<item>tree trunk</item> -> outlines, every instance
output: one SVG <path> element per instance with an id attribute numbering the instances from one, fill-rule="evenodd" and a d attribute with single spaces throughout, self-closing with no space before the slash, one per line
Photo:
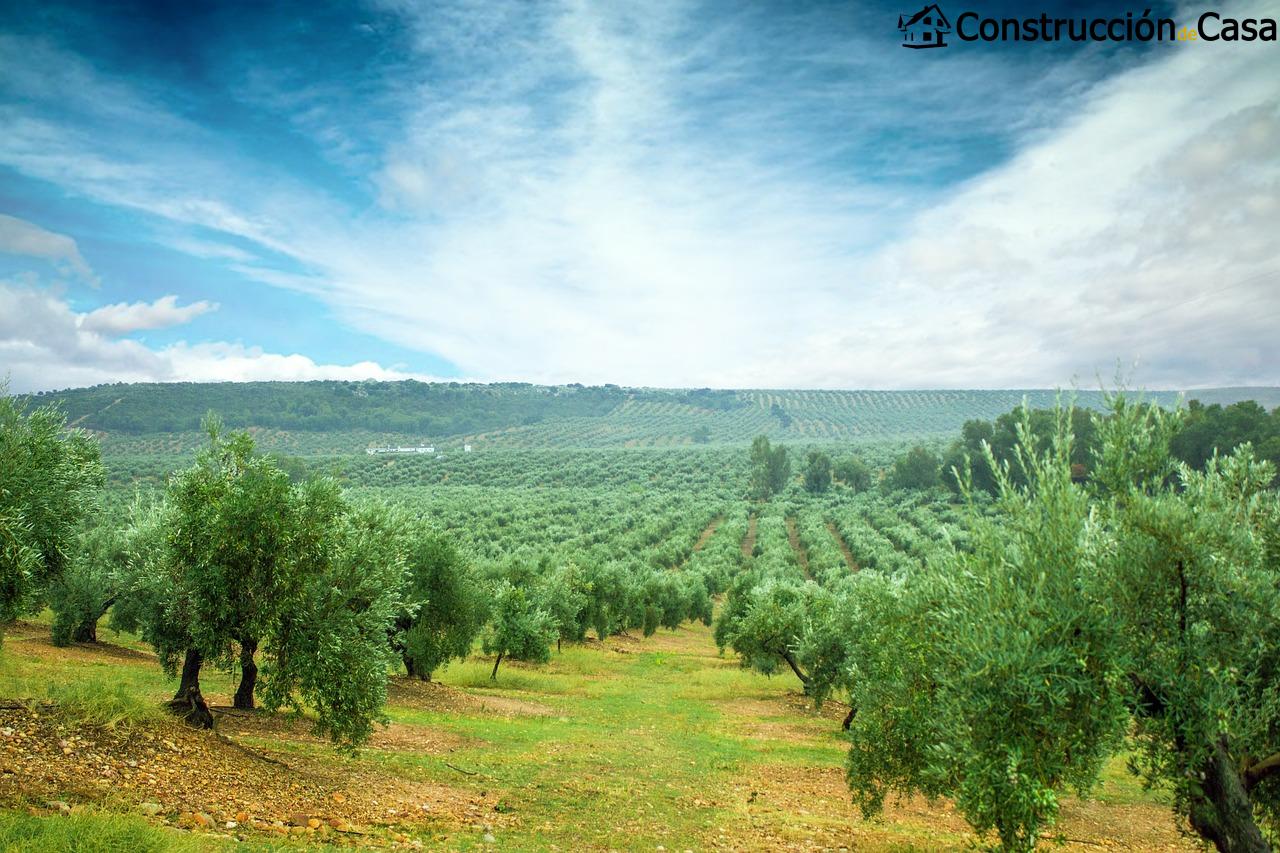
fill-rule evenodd
<path id="1" fill-rule="evenodd" d="M 1220 853 L 1267 853 L 1270 849 L 1254 820 L 1252 806 L 1243 781 L 1223 742 L 1218 742 L 1201 769 L 1203 780 L 1200 792 L 1192 795 L 1189 812 L 1190 824 L 1200 836 L 1213 844 Z"/>
<path id="2" fill-rule="evenodd" d="M 784 651 L 779 654 L 790 667 L 795 674 L 807 688 L 810 682 L 810 677 L 801 670 L 793 655 L 788 651 Z"/>
<path id="3" fill-rule="evenodd" d="M 191 688 L 195 688 L 199 692 L 199 679 L 202 662 L 202 655 L 200 651 L 190 647 L 186 652 L 179 686 L 173 701 L 185 701 Z"/>
<path id="4" fill-rule="evenodd" d="M 106 613 L 114 603 L 115 599 L 113 596 L 103 603 L 94 616 L 85 618 L 73 631 L 71 638 L 74 643 L 97 643 L 96 631 L 98 622 Z"/>
<path id="5" fill-rule="evenodd" d="M 197 649 L 188 649 L 185 656 L 180 685 L 174 699 L 167 704 L 172 713 L 182 716 L 188 724 L 200 728 L 212 729 L 214 725 L 213 717 L 201 693 L 199 685 L 199 675 L 202 662 L 202 655 Z"/>
<path id="6" fill-rule="evenodd" d="M 96 631 L 97 625 L 97 619 L 86 619 L 73 629 L 71 638 L 74 643 L 97 643 Z"/>
<path id="7" fill-rule="evenodd" d="M 417 676 L 416 668 L 413 659 L 407 656 L 401 656 L 408 676 L 412 678 Z"/>
<path id="8" fill-rule="evenodd" d="M 504 653 L 500 652 L 498 655 L 491 673 L 491 680 L 496 680 L 496 676 L 498 671 L 499 666 L 503 658 Z"/>
<path id="9" fill-rule="evenodd" d="M 256 640 L 242 640 L 240 657 L 242 672 L 241 680 L 233 699 L 233 707 L 242 710 L 254 710 L 255 706 L 254 694 L 258 672 L 255 660 L 255 656 L 258 644 Z"/>
<path id="10" fill-rule="evenodd" d="M 842 730 L 847 731 L 851 728 L 852 722 L 856 715 L 857 710 L 855 706 L 851 706 L 849 711 L 842 723 Z"/>

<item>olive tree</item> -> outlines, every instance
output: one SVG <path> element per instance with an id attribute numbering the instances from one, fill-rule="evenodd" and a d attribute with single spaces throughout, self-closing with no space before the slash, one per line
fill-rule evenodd
<path id="1" fill-rule="evenodd" d="M 396 621 L 395 645 L 410 676 L 429 681 L 434 671 L 451 660 L 463 658 L 468 654 L 487 617 L 484 589 L 473 566 L 450 540 L 438 534 L 422 532 L 409 540 L 407 551 L 406 589 L 403 596 L 406 606 Z"/>
<path id="2" fill-rule="evenodd" d="M 810 611 L 825 593 L 813 582 L 799 582 L 772 576 L 758 570 L 741 573 L 730 587 L 721 615 L 714 632 L 715 640 L 720 649 L 731 648 L 740 656 L 741 666 L 772 675 L 784 662 L 807 689 L 812 677 L 801 667 L 795 650 Z"/>
<path id="3" fill-rule="evenodd" d="M 160 535 L 131 562 L 114 623 L 136 627 L 156 649 L 165 668 L 172 674 L 182 660 L 180 684 L 173 705 L 199 725 L 213 724 L 200 692 L 201 667 L 210 662 L 230 668 L 239 663 L 241 675 L 235 706 L 253 708 L 258 681 L 257 654 L 265 656 L 265 705 L 270 709 L 305 704 L 316 711 L 318 732 L 352 745 L 367 737 L 385 699 L 386 669 L 395 658 L 388 639 L 403 604 L 407 520 L 382 506 L 351 506 L 334 480 L 320 477 L 294 486 L 269 457 L 256 456 L 250 436 L 241 432 L 224 436 L 216 420 L 209 419 L 210 444 L 200 451 L 193 466 L 171 478 L 159 519 Z"/>
<path id="4" fill-rule="evenodd" d="M 386 638 L 405 604 L 400 596 L 405 584 L 406 564 L 404 538 L 407 523 L 403 515 L 375 502 L 350 506 L 333 479 L 311 480 L 299 489 L 300 519 L 294 545 L 300 583 L 298 593 L 281 612 L 268 638 L 264 706 L 271 711 L 287 705 L 300 712 L 305 705 L 316 710 L 315 732 L 352 747 L 367 740 L 375 722 L 383 721 L 388 669 L 396 663 L 396 654 Z"/>
<path id="5" fill-rule="evenodd" d="M 557 633 L 556 621 L 525 588 L 513 585 L 509 580 L 503 579 L 497 582 L 491 596 L 491 612 L 489 628 L 483 640 L 483 653 L 496 655 L 490 679 L 496 679 L 500 663 L 506 658 L 545 664 L 550 658 L 550 646 Z"/>
<path id="6" fill-rule="evenodd" d="M 1154 408 L 1121 404 L 1099 430 L 1103 451 L 1095 473 L 1105 520 L 1100 596 L 1117 625 L 1138 750 L 1131 766 L 1149 783 L 1167 786 L 1174 791 L 1175 807 L 1195 832 L 1224 852 L 1269 850 L 1264 829 L 1274 842 L 1280 832 L 1280 588 L 1280 497 L 1271 489 L 1274 467 L 1256 459 L 1247 444 L 1225 457 L 1211 455 L 1201 472 L 1170 462 L 1169 443 L 1181 423 Z"/>
<path id="7" fill-rule="evenodd" d="M 774 494 L 784 489 L 790 476 L 790 460 L 786 447 L 782 445 L 771 446 L 767 436 L 761 435 L 754 439 L 750 449 L 750 498 L 758 500 L 766 500 Z"/>
<path id="8" fill-rule="evenodd" d="M 1098 446 L 1088 487 L 1073 482 L 1070 417 L 1060 411 L 1047 447 L 1024 416 L 1010 462 L 985 452 L 998 494 L 996 519 L 976 515 L 970 553 L 953 553 L 890 583 L 862 587 L 848 627 L 851 698 L 858 712 L 852 721 L 848 779 L 857 801 L 868 812 L 879 810 L 889 790 L 951 796 L 975 829 L 996 831 L 1005 849 L 1028 850 L 1055 817 L 1062 791 L 1086 789 L 1096 780 L 1101 763 L 1129 740 L 1135 754 L 1130 767 L 1148 782 L 1172 788 L 1175 808 L 1197 834 L 1223 851 L 1265 851 L 1280 827 L 1280 593 L 1280 512 L 1271 465 L 1257 461 L 1248 446 L 1209 461 L 1201 473 L 1171 462 L 1168 446 L 1180 416 L 1115 397 L 1097 427 Z"/>
<path id="9" fill-rule="evenodd" d="M 210 443 L 198 453 L 195 465 L 173 477 L 166 492 L 171 509 L 168 537 L 169 558 L 179 571 L 188 606 L 190 639 L 178 699 L 197 688 L 200 668 L 205 661 L 230 665 L 237 657 L 243 674 L 232 704 L 238 708 L 253 709 L 257 675 L 256 652 L 282 610 L 297 600 L 301 583 L 293 540 L 299 520 L 292 482 L 273 459 L 255 454 L 251 436 L 241 432 L 224 435 L 216 418 L 205 420 Z"/>
<path id="10" fill-rule="evenodd" d="M 24 402 L 10 396 L 0 384 L 0 625 L 40 605 L 49 584 L 62 576 L 79 525 L 92 511 L 105 478 L 98 445 L 86 432 L 67 428 L 65 416 L 59 409 L 47 406 L 28 411 Z"/>
<path id="11" fill-rule="evenodd" d="M 999 517 L 991 520 L 975 513 L 972 552 L 952 552 L 894 580 L 863 586 L 850 638 L 854 645 L 848 684 L 854 709 L 847 777 L 856 801 L 865 813 L 879 812 L 889 791 L 952 797 L 958 809 L 980 834 L 995 830 L 1005 850 L 1031 850 L 1043 828 L 1054 822 L 1065 789 L 1087 790 L 1124 732 L 1125 707 L 1119 641 L 1109 610 L 1087 594 L 1098 572 L 1099 556 L 1086 532 L 1091 518 L 1088 496 L 1070 480 L 1070 433 L 1064 414 L 1052 446 L 1037 456 L 1026 442 L 1017 455 L 1027 486 L 1014 485 L 1006 467 L 993 464 L 999 487 Z"/>
<path id="12" fill-rule="evenodd" d="M 156 507 L 150 502 L 137 497 L 120 518 L 117 513 L 105 508 L 81 531 L 62 577 L 50 585 L 48 595 L 49 605 L 53 612 L 52 638 L 55 645 L 66 645 L 73 642 L 96 642 L 98 623 L 119 600 L 122 590 L 130 579 L 130 566 L 142 558 L 139 551 L 150 547 Z"/>
<path id="13" fill-rule="evenodd" d="M 537 594 L 542 606 L 553 618 L 557 631 L 557 651 L 561 649 L 563 641 L 580 642 L 585 639 L 589 624 L 593 588 L 585 573 L 573 563 L 564 563 L 544 572 L 539 579 Z"/>
<path id="14" fill-rule="evenodd" d="M 825 493 L 830 487 L 832 479 L 832 462 L 828 455 L 818 450 L 811 450 L 807 456 L 804 474 L 804 485 L 806 490 L 815 494 Z"/>

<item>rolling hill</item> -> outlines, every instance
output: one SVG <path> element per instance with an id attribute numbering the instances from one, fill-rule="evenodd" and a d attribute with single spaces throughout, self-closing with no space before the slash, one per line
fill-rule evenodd
<path id="1" fill-rule="evenodd" d="M 1043 389 L 874 391 L 654 389 L 606 386 L 323 381 L 226 383 L 114 384 L 35 395 L 34 402 L 61 404 L 75 425 L 100 433 L 107 455 L 185 454 L 200 441 L 200 420 L 209 409 L 218 412 L 229 427 L 251 429 L 263 448 L 301 455 L 358 453 L 369 446 L 387 443 L 430 443 L 444 447 L 470 443 L 477 448 L 589 448 L 743 444 L 762 433 L 783 441 L 818 443 L 858 443 L 939 439 L 954 435 L 967 419 L 993 418 L 1026 400 L 1034 407 L 1053 406 L 1058 392 Z M 1186 395 L 1213 404 L 1253 398 L 1269 409 L 1280 404 L 1280 387 L 1204 389 Z M 1083 391 L 1076 394 L 1077 404 L 1096 408 L 1102 400 L 1101 392 Z M 1173 404 L 1178 392 L 1162 391 L 1153 395 L 1164 404 Z"/>

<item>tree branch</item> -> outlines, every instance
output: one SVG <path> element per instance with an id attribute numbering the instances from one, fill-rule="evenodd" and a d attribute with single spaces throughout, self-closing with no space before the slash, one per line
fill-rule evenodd
<path id="1" fill-rule="evenodd" d="M 801 670 L 790 651 L 784 651 L 779 654 L 788 664 L 797 677 L 807 686 L 810 682 L 810 677 Z"/>
<path id="2" fill-rule="evenodd" d="M 1269 777 L 1280 774 L 1280 751 L 1252 764 L 1244 770 L 1243 779 L 1246 791 L 1251 791 L 1258 784 Z"/>

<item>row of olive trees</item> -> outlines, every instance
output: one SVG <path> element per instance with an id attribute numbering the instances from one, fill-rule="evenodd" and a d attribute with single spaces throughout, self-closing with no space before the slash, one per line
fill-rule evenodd
<path id="1" fill-rule="evenodd" d="M 171 476 L 162 495 L 115 512 L 96 501 L 103 477 L 95 443 L 49 408 L 25 415 L 17 402 L 5 396 L 0 446 L 5 449 L 5 532 L 22 533 L 24 548 L 5 567 L 14 592 L 4 600 L 9 617 L 49 604 L 54 611 L 53 640 L 61 644 L 96 640 L 98 622 L 110 612 L 111 627 L 138 633 L 155 648 L 165 669 L 181 678 L 172 706 L 202 725 L 213 723 L 201 692 L 200 675 L 209 666 L 241 673 L 233 704 L 242 709 L 307 705 L 315 709 L 320 732 L 350 744 L 366 739 L 384 701 L 387 668 L 401 661 L 410 675 L 426 679 L 449 659 L 465 657 L 483 632 L 483 651 L 495 656 L 494 676 L 503 659 L 545 662 L 553 643 L 638 629 L 646 634 L 696 618 L 709 623 L 717 580 L 699 572 L 656 571 L 648 565 L 607 562 L 582 569 L 523 552 L 483 574 L 448 540 L 402 509 L 375 502 L 351 502 L 330 477 L 294 483 L 273 458 L 257 454 L 248 433 L 225 433 L 215 417 L 206 424 L 209 440 L 189 468 Z"/>
<path id="2" fill-rule="evenodd" d="M 54 640 L 61 643 L 95 639 L 98 620 L 110 610 L 113 627 L 136 631 L 155 648 L 165 669 L 182 677 L 173 705 L 201 725 L 213 724 L 199 686 L 205 666 L 240 667 L 241 680 L 233 703 L 251 709 L 257 696 L 267 708 L 308 705 L 315 710 L 318 730 L 337 741 L 355 744 L 367 738 L 384 705 L 387 673 L 397 651 L 420 673 L 468 651 L 481 626 L 473 611 L 453 606 L 444 593 L 465 583 L 466 566 L 457 553 L 397 511 L 382 505 L 351 503 L 333 480 L 318 478 L 295 486 L 271 458 L 255 454 L 251 438 L 245 433 L 224 434 L 215 418 L 208 421 L 209 442 L 190 467 L 172 477 L 160 501 L 135 501 L 123 521 L 108 518 L 98 502 L 102 471 L 95 442 L 83 432 L 66 429 L 64 416 L 50 407 L 27 412 L 15 398 L 0 396 L 0 617 L 6 621 L 49 603 L 55 612 Z"/>
<path id="3" fill-rule="evenodd" d="M 848 781 L 864 813 L 877 813 L 890 793 L 949 796 L 977 831 L 995 833 L 1006 850 L 1030 850 L 1055 821 L 1064 792 L 1090 790 L 1108 759 L 1122 752 L 1145 782 L 1173 790 L 1175 809 L 1199 836 L 1224 851 L 1264 851 L 1280 837 L 1280 496 L 1270 485 L 1276 472 L 1245 445 L 1195 471 L 1173 459 L 1169 447 L 1183 416 L 1116 398 L 1092 424 L 1091 481 L 1079 483 L 1070 409 L 1058 413 L 1048 438 L 1024 416 L 1007 462 L 986 453 L 997 496 L 995 511 L 973 506 L 971 538 L 965 550 L 940 550 L 918 568 L 894 574 L 868 569 L 821 586 L 753 569 L 734 579 L 716 636 L 763 672 L 787 667 L 817 702 L 833 696 L 850 701 Z"/>
<path id="4" fill-rule="evenodd" d="M 890 791 L 950 795 L 977 830 L 995 830 L 1006 849 L 1030 849 L 1056 817 L 1062 793 L 1091 788 L 1105 760 L 1128 745 L 1137 751 L 1131 765 L 1146 781 L 1173 789 L 1176 808 L 1198 835 L 1225 851 L 1266 851 L 1280 829 L 1280 559 L 1280 498 L 1268 487 L 1274 472 L 1245 446 L 1194 471 L 1174 462 L 1168 448 L 1181 416 L 1117 399 L 1096 424 L 1098 446 L 1088 487 L 1073 481 L 1071 412 L 1061 412 L 1048 445 L 1036 439 L 1024 418 L 1011 463 L 1001 464 L 988 452 L 987 467 L 995 477 L 999 516 L 976 519 L 973 547 L 902 578 L 859 575 L 834 627 L 845 641 L 835 646 L 854 709 L 848 777 L 860 806 L 875 813 Z M 818 630 L 804 645 L 811 651 L 833 648 Z"/>

